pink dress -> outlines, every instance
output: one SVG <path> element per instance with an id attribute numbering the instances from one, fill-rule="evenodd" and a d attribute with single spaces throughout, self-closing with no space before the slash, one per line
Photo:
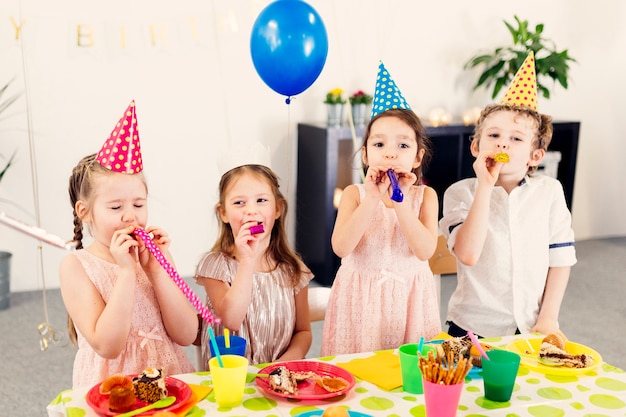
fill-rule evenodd
<path id="1" fill-rule="evenodd" d="M 114 373 L 133 374 L 140 373 L 145 367 L 163 367 L 167 375 L 193 372 L 194 368 L 183 349 L 171 340 L 165 330 L 156 297 L 151 284 L 141 269 L 137 279 L 137 285 L 131 326 L 124 350 L 116 359 L 105 359 L 97 354 L 78 330 L 78 350 L 75 357 L 73 373 L 73 388 L 92 387 Z M 87 274 L 100 293 L 105 303 L 109 300 L 118 272 L 118 265 L 103 260 L 85 250 L 79 250 L 73 253 L 79 259 Z"/>
<path id="2" fill-rule="evenodd" d="M 399 226 L 395 212 L 392 208 L 387 208 L 380 202 L 370 226 L 353 252 L 343 259 L 333 284 L 324 323 L 321 352 L 322 356 L 380 350 L 396 348 L 405 343 L 416 343 L 422 335 L 428 340 L 441 333 L 441 325 L 437 289 L 428 262 L 420 260 L 411 253 L 409 246 Z M 405 200 L 418 214 L 422 202 L 424 186 L 414 186 L 405 196 Z M 363 200 L 365 193 L 364 185 L 358 184 L 360 195 Z"/>

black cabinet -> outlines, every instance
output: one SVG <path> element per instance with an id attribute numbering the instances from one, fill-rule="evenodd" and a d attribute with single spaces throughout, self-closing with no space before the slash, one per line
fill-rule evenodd
<path id="1" fill-rule="evenodd" d="M 324 126 L 308 124 L 298 124 L 298 151 L 296 206 L 296 249 L 313 272 L 318 283 L 330 287 L 341 260 L 333 253 L 330 242 L 336 214 L 334 202 L 335 188 L 342 189 L 358 180 L 361 171 L 360 154 L 355 158 L 351 132 L 348 127 L 328 128 Z M 440 215 L 443 195 L 448 186 L 460 179 L 474 176 L 472 165 L 474 159 L 469 150 L 470 138 L 473 133 L 473 126 L 454 125 L 442 127 L 426 127 L 426 134 L 432 141 L 433 157 L 424 174 L 424 181 L 436 190 L 440 201 Z M 555 122 L 553 138 L 548 150 L 561 152 L 557 177 L 563 185 L 568 206 L 571 211 L 580 125 L 580 122 Z M 359 128 L 356 132 L 360 146 L 364 128 Z"/>

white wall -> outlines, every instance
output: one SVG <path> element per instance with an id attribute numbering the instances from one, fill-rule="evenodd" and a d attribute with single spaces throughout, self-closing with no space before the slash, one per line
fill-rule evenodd
<path id="1" fill-rule="evenodd" d="M 601 0 L 594 2 L 545 1 L 505 2 L 494 0 L 422 2 L 411 0 L 380 1 L 366 0 L 308 0 L 323 18 L 329 35 L 329 53 L 325 67 L 318 80 L 287 107 L 283 98 L 266 86 L 254 70 L 249 53 L 250 30 L 257 15 L 270 1 L 181 0 L 174 2 L 111 0 L 106 2 L 23 0 L 3 0 L 0 10 L 0 84 L 16 75 L 15 92 L 28 87 L 27 93 L 0 123 L 0 153 L 5 156 L 17 148 L 19 158 L 0 185 L 0 198 L 19 203 L 28 213 L 0 201 L 0 209 L 28 223 L 36 223 L 29 150 L 27 103 L 30 110 L 30 129 L 35 151 L 41 228 L 70 240 L 73 228 L 66 181 L 73 166 L 82 156 L 98 150 L 131 99 L 136 99 L 145 170 L 150 186 L 150 223 L 164 227 L 173 236 L 172 248 L 180 275 L 192 275 L 198 257 L 212 245 L 217 230 L 213 214 L 218 178 L 215 155 L 233 141 L 260 141 L 272 148 L 274 168 L 281 177 L 294 214 L 296 123 L 325 121 L 324 94 L 334 87 L 372 92 L 379 58 L 383 60 L 415 111 L 422 115 L 441 105 L 458 117 L 468 107 L 489 103 L 488 93 L 470 91 L 476 75 L 463 70 L 463 63 L 477 51 L 509 43 L 509 35 L 501 20 L 512 21 L 514 13 L 534 24 L 545 23 L 545 33 L 579 61 L 571 68 L 572 84 L 567 91 L 557 87 L 550 102 L 540 99 L 540 109 L 560 120 L 582 121 L 573 211 L 577 239 L 626 234 L 626 216 L 620 215 L 626 203 L 624 188 L 626 143 L 622 119 L 626 111 L 623 75 L 626 64 L 626 8 L 620 0 Z M 43 288 L 37 254 L 42 251 L 45 286 L 58 287 L 57 266 L 65 252 L 49 245 L 39 249 L 35 240 L 0 225 L 0 249 L 13 251 L 12 292 Z M 77 25 L 90 25 L 93 30 L 92 47 L 77 47 Z M 150 25 L 161 27 L 156 46 L 151 44 Z M 17 41 L 12 20 L 25 23 Z M 126 47 L 120 45 L 121 26 L 126 29 Z M 293 217 L 289 226 L 293 237 Z"/>

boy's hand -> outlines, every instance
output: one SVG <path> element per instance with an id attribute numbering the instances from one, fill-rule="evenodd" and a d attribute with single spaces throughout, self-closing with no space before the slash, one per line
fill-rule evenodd
<path id="1" fill-rule="evenodd" d="M 535 325 L 531 330 L 531 332 L 538 332 L 544 335 L 553 334 L 558 334 L 562 336 L 566 341 L 567 339 L 563 333 L 561 332 L 557 323 L 553 321 L 543 320 L 539 319 Z"/>
<path id="2" fill-rule="evenodd" d="M 495 162 L 494 159 L 495 153 L 488 151 L 483 151 L 478 154 L 473 164 L 473 168 L 476 174 L 477 179 L 480 184 L 495 186 L 504 163 L 500 162 Z"/>

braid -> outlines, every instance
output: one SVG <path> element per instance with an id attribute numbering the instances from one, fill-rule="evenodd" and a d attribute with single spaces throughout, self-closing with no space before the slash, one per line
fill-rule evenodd
<path id="1" fill-rule="evenodd" d="M 75 208 L 78 201 L 82 198 L 86 199 L 91 196 L 92 188 L 92 174 L 95 164 L 92 163 L 95 161 L 96 154 L 92 154 L 81 159 L 77 165 L 72 171 L 69 181 L 69 186 L 68 188 L 73 215 L 74 231 L 74 240 L 78 242 L 76 249 L 83 249 L 82 241 L 83 237 L 83 222 L 77 214 Z M 68 318 L 67 322 L 69 339 L 75 347 L 77 344 L 77 333 L 72 319 L 68 313 Z"/>
<path id="2" fill-rule="evenodd" d="M 83 248 L 82 237 L 83 239 L 83 224 L 81 220 L 76 213 L 75 209 L 73 212 L 74 220 L 74 238 L 73 240 L 77 242 L 76 250 L 81 249 Z"/>

